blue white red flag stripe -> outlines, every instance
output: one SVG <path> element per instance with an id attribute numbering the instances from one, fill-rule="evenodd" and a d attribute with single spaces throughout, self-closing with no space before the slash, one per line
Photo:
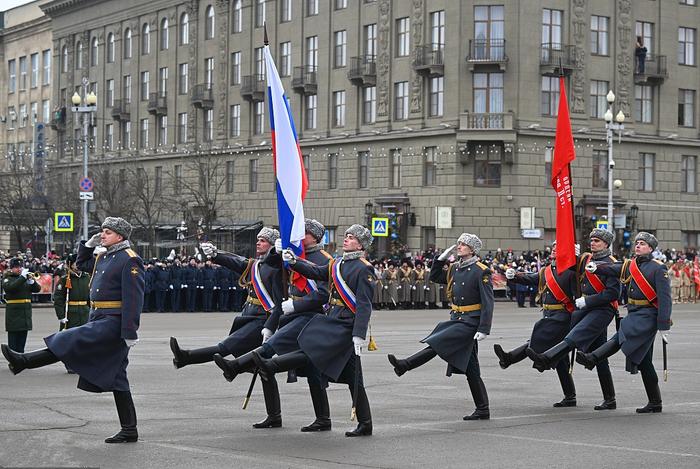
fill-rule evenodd
<path id="1" fill-rule="evenodd" d="M 354 313 L 356 312 L 356 297 L 343 278 L 341 272 L 342 259 L 334 262 L 331 270 L 332 274 L 332 279 L 338 292 L 342 298 L 346 306 Z"/>
<path id="2" fill-rule="evenodd" d="M 251 271 L 251 281 L 256 294 L 262 305 L 263 309 L 267 312 L 274 308 L 275 304 L 270 294 L 265 287 L 260 277 L 259 268 L 259 261 L 256 260 Z"/>

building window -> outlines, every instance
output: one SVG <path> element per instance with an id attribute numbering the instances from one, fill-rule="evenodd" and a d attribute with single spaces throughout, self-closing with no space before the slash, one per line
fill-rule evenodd
<path id="1" fill-rule="evenodd" d="M 541 114 L 545 116 L 556 116 L 558 111 L 560 89 L 559 91 L 559 77 L 542 76 L 541 85 Z"/>
<path id="2" fill-rule="evenodd" d="M 234 193 L 235 177 L 235 170 L 234 161 L 226 161 L 226 193 Z"/>
<path id="3" fill-rule="evenodd" d="M 169 22 L 167 18 L 162 18 L 160 25 L 160 50 L 167 50 L 169 47 Z"/>
<path id="4" fill-rule="evenodd" d="M 319 7 L 318 0 L 306 0 L 307 10 L 307 16 L 309 16 L 318 15 L 319 11 Z"/>
<path id="5" fill-rule="evenodd" d="M 251 159 L 249 162 L 249 192 L 257 192 L 258 188 L 258 159 Z"/>
<path id="6" fill-rule="evenodd" d="M 180 22 L 179 41 L 180 45 L 185 45 L 189 44 L 189 16 L 187 13 L 183 13 L 180 17 Z"/>
<path id="7" fill-rule="evenodd" d="M 205 78 L 206 89 L 212 89 L 213 82 L 214 66 L 214 58 L 204 58 Z"/>
<path id="8" fill-rule="evenodd" d="M 173 178 L 173 189 L 175 194 L 179 195 L 182 190 L 182 165 L 174 165 Z"/>
<path id="9" fill-rule="evenodd" d="M 682 156 L 681 173 L 681 191 L 685 193 L 697 193 L 697 156 L 689 155 Z"/>
<path id="10" fill-rule="evenodd" d="M 609 81 L 591 80 L 590 89 L 590 117 L 602 119 L 607 109 L 607 101 L 606 96 L 609 89 Z"/>
<path id="11" fill-rule="evenodd" d="M 205 15 L 206 13 L 205 28 L 205 39 L 213 39 L 215 32 L 215 17 L 214 6 L 210 5 L 206 7 Z"/>
<path id="12" fill-rule="evenodd" d="M 265 9 L 266 5 L 266 0 L 255 0 L 255 27 L 261 27 L 264 25 L 266 18 L 266 13 Z"/>
<path id="13" fill-rule="evenodd" d="M 476 128 L 483 128 L 502 127 L 503 101 L 504 90 L 503 87 L 503 73 L 493 72 L 491 73 L 473 73 L 473 91 L 474 95 L 473 110 L 475 115 L 475 120 L 471 125 Z"/>
<path id="14" fill-rule="evenodd" d="M 187 142 L 188 124 L 188 116 L 186 112 L 184 113 L 178 113 L 178 143 L 182 144 Z"/>
<path id="15" fill-rule="evenodd" d="M 404 81 L 402 82 L 398 82 L 394 84 L 394 94 L 395 98 L 394 103 L 394 116 L 395 120 L 404 120 L 408 119 L 409 104 L 408 87 L 408 82 Z"/>
<path id="16" fill-rule="evenodd" d="M 396 20 L 396 57 L 405 57 L 410 55 L 410 20 L 407 16 Z"/>
<path id="17" fill-rule="evenodd" d="M 61 55 L 61 72 L 63 73 L 67 73 L 68 69 L 68 49 L 66 45 L 65 44 L 62 48 Z"/>
<path id="18" fill-rule="evenodd" d="M 8 60 L 8 73 L 9 81 L 8 92 L 13 93 L 16 91 L 17 87 L 16 64 L 15 59 Z"/>
<path id="19" fill-rule="evenodd" d="M 335 10 L 339 10 L 346 9 L 347 7 L 347 0 L 335 0 L 334 5 Z"/>
<path id="20" fill-rule="evenodd" d="M 50 120 L 50 101 L 48 100 L 42 100 L 42 122 L 47 124 Z"/>
<path id="21" fill-rule="evenodd" d="M 477 143 L 471 146 L 470 151 L 473 154 L 475 162 L 475 176 L 474 185 L 478 187 L 500 187 L 501 183 L 501 173 L 503 149 L 503 145 L 493 144 L 483 144 Z"/>
<path id="22" fill-rule="evenodd" d="M 501 60 L 505 59 L 504 32 L 504 17 L 505 11 L 503 5 L 490 5 L 488 6 L 474 6 L 474 12 L 475 54 L 478 59 Z M 556 41 L 542 41 L 545 42 L 558 42 Z"/>
<path id="23" fill-rule="evenodd" d="M 425 147 L 424 150 L 423 177 L 423 186 L 432 186 L 436 185 L 437 177 L 437 147 L 432 146 L 430 147 Z"/>
<path id="24" fill-rule="evenodd" d="M 544 8 L 542 11 L 542 34 L 541 38 L 542 48 L 542 59 L 549 60 L 551 59 L 550 55 L 555 51 L 562 49 L 562 23 L 563 11 Z"/>
<path id="25" fill-rule="evenodd" d="M 106 124 L 105 127 L 105 149 L 108 150 L 113 150 L 113 142 L 114 144 L 113 135 L 113 124 Z"/>
<path id="26" fill-rule="evenodd" d="M 141 54 L 146 55 L 150 54 L 150 26 L 148 23 L 144 23 L 142 27 L 141 38 Z"/>
<path id="27" fill-rule="evenodd" d="M 362 189 L 368 187 L 369 161 L 369 151 L 359 151 L 358 154 L 358 188 Z"/>
<path id="28" fill-rule="evenodd" d="M 265 64 L 264 51 L 264 47 L 259 47 L 254 49 L 255 63 L 255 72 L 257 76 L 257 79 L 261 80 L 265 79 L 266 68 Z"/>
<path id="29" fill-rule="evenodd" d="M 338 185 L 338 153 L 332 153 L 328 155 L 328 189 L 337 189 Z"/>
<path id="30" fill-rule="evenodd" d="M 209 109 L 204 112 L 204 130 L 203 139 L 205 142 L 209 142 L 213 141 L 213 121 L 214 113 L 213 109 Z"/>
<path id="31" fill-rule="evenodd" d="M 168 143 L 168 131 L 167 116 L 163 115 L 158 117 L 158 136 L 159 142 L 158 142 L 160 146 L 166 146 Z"/>
<path id="32" fill-rule="evenodd" d="M 376 122 L 376 86 L 363 88 L 363 124 L 372 124 Z"/>
<path id="33" fill-rule="evenodd" d="M 334 32 L 334 67 L 338 68 L 341 67 L 345 67 L 347 62 L 347 34 L 346 30 Z"/>
<path id="34" fill-rule="evenodd" d="M 255 102 L 253 106 L 254 114 L 254 135 L 260 135 L 264 133 L 264 102 Z"/>
<path id="35" fill-rule="evenodd" d="M 131 121 L 126 121 L 122 123 L 122 140 L 121 145 L 123 149 L 127 150 L 131 150 Z"/>
<path id="36" fill-rule="evenodd" d="M 695 90 L 679 89 L 678 112 L 678 125 L 686 127 L 694 127 L 694 112 Z"/>
<path id="37" fill-rule="evenodd" d="M 678 29 L 678 64 L 694 66 L 696 62 L 695 53 L 696 29 L 692 28 L 680 27 Z"/>
<path id="38" fill-rule="evenodd" d="M 681 243 L 684 248 L 697 248 L 700 244 L 700 232 L 688 231 L 681 231 Z"/>
<path id="39" fill-rule="evenodd" d="M 607 150 L 593 150 L 593 164 L 592 168 L 593 172 L 592 177 L 592 188 L 607 189 L 608 187 L 608 154 Z"/>
<path id="40" fill-rule="evenodd" d="M 112 79 L 108 79 L 110 80 L 106 80 L 106 106 L 109 107 L 113 107 L 114 101 L 114 80 Z"/>
<path id="41" fill-rule="evenodd" d="M 27 87 L 27 60 L 26 56 L 19 57 L 19 86 L 20 90 L 25 90 Z"/>
<path id="42" fill-rule="evenodd" d="M 373 24 L 365 25 L 363 29 L 364 49 L 364 54 L 372 57 L 376 56 L 377 46 L 377 27 L 376 23 Z"/>
<path id="43" fill-rule="evenodd" d="M 130 59 L 132 56 L 132 34 L 131 30 L 127 28 L 124 33 L 123 52 L 123 59 Z"/>
<path id="44" fill-rule="evenodd" d="M 231 53 L 231 85 L 239 85 L 241 81 L 241 51 Z"/>
<path id="45" fill-rule="evenodd" d="M 310 155 L 306 154 L 307 155 L 302 155 L 302 160 L 304 168 L 305 171 L 307 176 L 307 181 L 308 179 L 310 185 L 311 181 L 311 166 Z"/>
<path id="46" fill-rule="evenodd" d="M 139 137 L 140 143 L 140 147 L 143 149 L 148 148 L 149 144 L 149 122 L 148 118 L 140 119 L 140 126 L 139 130 L 140 134 Z"/>
<path id="47" fill-rule="evenodd" d="M 241 116 L 240 114 L 241 108 L 240 104 L 230 105 L 230 137 L 240 137 L 240 126 Z"/>
<path id="48" fill-rule="evenodd" d="M 232 12 L 232 33 L 240 33 L 242 30 L 242 4 L 241 0 L 235 0 L 233 5 Z"/>
<path id="49" fill-rule="evenodd" d="M 292 20 L 292 0 L 280 0 L 280 23 L 289 22 Z"/>
<path id="50" fill-rule="evenodd" d="M 38 103 L 36 102 L 31 102 L 30 105 L 30 123 L 33 127 L 36 124 L 38 115 Z"/>
<path id="51" fill-rule="evenodd" d="M 38 85 L 39 75 L 39 57 L 38 53 L 31 54 L 30 59 L 31 72 L 30 75 L 30 87 L 35 89 Z"/>
<path id="52" fill-rule="evenodd" d="M 653 87 L 650 85 L 635 85 L 635 120 L 644 123 L 652 123 L 653 119 Z"/>
<path id="53" fill-rule="evenodd" d="M 389 188 L 400 188 L 401 186 L 402 155 L 400 149 L 391 149 L 389 153 Z"/>
<path id="54" fill-rule="evenodd" d="M 159 84 L 158 91 L 160 97 L 167 97 L 168 79 L 168 75 L 169 75 L 167 67 L 161 67 L 159 70 Z"/>
<path id="55" fill-rule="evenodd" d="M 154 195 L 160 195 L 162 192 L 162 166 L 156 166 L 154 169 Z"/>
<path id="56" fill-rule="evenodd" d="M 445 42 L 445 14 L 444 10 L 430 12 L 430 28 L 431 40 L 434 50 L 443 50 Z"/>
<path id="57" fill-rule="evenodd" d="M 345 123 L 346 95 L 344 90 L 333 92 L 333 127 L 344 127 Z"/>
<path id="58" fill-rule="evenodd" d="M 280 76 L 285 77 L 290 76 L 292 68 L 291 57 L 291 42 L 287 41 L 280 44 Z"/>
<path id="59" fill-rule="evenodd" d="M 113 33 L 109 33 L 107 39 L 107 62 L 109 63 L 113 63 L 115 59 L 115 42 L 114 35 Z"/>
<path id="60" fill-rule="evenodd" d="M 309 95 L 305 97 L 306 106 L 305 104 L 305 129 L 315 129 L 317 124 L 317 95 Z"/>
<path id="61" fill-rule="evenodd" d="M 591 18 L 591 54 L 598 55 L 608 55 L 608 37 L 609 19 L 608 17 L 592 15 Z"/>
<path id="62" fill-rule="evenodd" d="M 99 50 L 98 39 L 97 37 L 93 37 L 91 41 L 90 54 L 90 65 L 93 66 L 97 66 L 99 63 Z"/>
<path id="63" fill-rule="evenodd" d="M 127 75 L 123 77 L 123 96 L 122 96 L 124 103 L 129 104 L 131 101 L 131 88 L 132 90 L 131 81 L 131 75 Z"/>
<path id="64" fill-rule="evenodd" d="M 19 105 L 19 128 L 22 128 L 26 127 L 28 117 L 27 110 L 27 105 L 23 103 Z"/>
<path id="65" fill-rule="evenodd" d="M 311 36 L 306 38 L 306 65 L 309 70 L 315 70 L 318 65 L 318 36 Z"/>
<path id="66" fill-rule="evenodd" d="M 688 5 L 692 6 L 696 5 L 696 0 L 680 0 L 680 4 L 684 5 Z"/>
<path id="67" fill-rule="evenodd" d="M 651 153 L 639 153 L 639 191 L 654 191 L 655 167 L 655 154 Z"/>
<path id="68" fill-rule="evenodd" d="M 42 52 L 43 78 L 42 83 L 44 86 L 50 84 L 51 78 L 51 50 L 45 50 Z"/>
<path id="69" fill-rule="evenodd" d="M 142 101 L 146 101 L 149 99 L 149 95 L 150 73 L 147 71 L 141 72 L 140 94 L 140 98 Z"/>
<path id="70" fill-rule="evenodd" d="M 78 42 L 76 45 L 75 62 L 76 69 L 78 70 L 83 68 L 83 46 L 82 42 Z"/>
<path id="71" fill-rule="evenodd" d="M 443 116 L 444 112 L 444 77 L 434 77 L 430 79 L 429 102 L 429 113 L 430 117 L 438 117 Z"/>
<path id="72" fill-rule="evenodd" d="M 635 36 L 641 36 L 643 45 L 647 48 L 647 56 L 653 54 L 654 40 L 654 24 L 649 22 L 636 21 L 635 26 Z"/>
<path id="73" fill-rule="evenodd" d="M 178 92 L 180 95 L 187 94 L 188 90 L 188 63 L 183 63 L 178 65 Z"/>

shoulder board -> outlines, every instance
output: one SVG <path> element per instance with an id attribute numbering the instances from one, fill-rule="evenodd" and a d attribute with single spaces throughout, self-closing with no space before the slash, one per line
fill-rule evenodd
<path id="1" fill-rule="evenodd" d="M 611 254 L 610 259 L 613 263 L 617 262 L 617 259 L 613 256 Z"/>
<path id="2" fill-rule="evenodd" d="M 653 261 L 660 265 L 666 265 L 663 262 L 657 259 L 653 259 Z"/>
<path id="3" fill-rule="evenodd" d="M 476 265 L 483 270 L 487 270 L 489 268 L 486 265 L 480 262 L 476 262 Z"/>
<path id="4" fill-rule="evenodd" d="M 137 256 L 136 252 L 129 248 L 128 248 L 124 251 L 131 257 L 137 257 Z"/>
<path id="5" fill-rule="evenodd" d="M 321 249 L 319 252 L 323 255 L 328 259 L 333 259 L 333 256 L 332 256 L 327 252 L 325 250 Z"/>
<path id="6" fill-rule="evenodd" d="M 367 266 L 371 266 L 372 264 L 366 259 L 362 257 L 359 259 Z"/>

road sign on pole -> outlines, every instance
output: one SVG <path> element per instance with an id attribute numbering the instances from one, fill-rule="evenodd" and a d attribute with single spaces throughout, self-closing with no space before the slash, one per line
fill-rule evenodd
<path id="1" fill-rule="evenodd" d="M 54 219 L 54 231 L 59 232 L 72 232 L 74 229 L 74 212 L 55 212 Z"/>
<path id="2" fill-rule="evenodd" d="M 603 230 L 608 231 L 608 220 L 598 220 L 596 223 L 596 228 Z"/>
<path id="3" fill-rule="evenodd" d="M 91 192 L 93 189 L 94 185 L 92 180 L 88 177 L 85 177 L 80 181 L 79 186 L 81 192 Z"/>
<path id="4" fill-rule="evenodd" d="M 372 218 L 372 223 L 371 230 L 372 236 L 379 237 L 387 237 L 388 233 L 389 219 L 387 218 Z"/>

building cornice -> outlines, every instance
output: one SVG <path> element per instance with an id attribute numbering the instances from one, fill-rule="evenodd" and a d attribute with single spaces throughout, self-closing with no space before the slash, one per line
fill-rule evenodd
<path id="1" fill-rule="evenodd" d="M 55 0 L 45 4 L 40 7 L 46 15 L 54 18 L 60 16 L 67 14 L 76 10 L 102 2 L 104 0 Z"/>

